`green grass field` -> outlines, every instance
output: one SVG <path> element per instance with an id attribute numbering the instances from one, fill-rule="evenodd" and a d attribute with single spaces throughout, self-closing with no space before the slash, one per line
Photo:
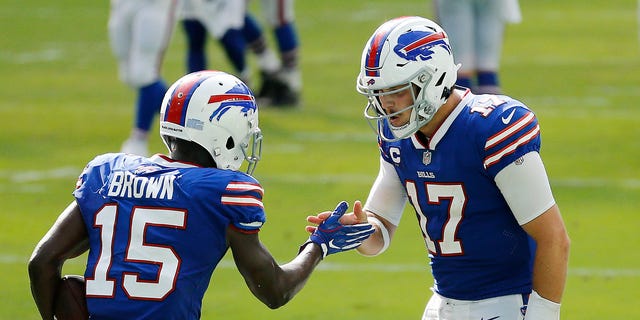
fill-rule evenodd
<path id="1" fill-rule="evenodd" d="M 550 0 L 522 0 L 523 23 L 508 27 L 502 66 L 502 81 L 505 92 L 527 103 L 539 116 L 543 137 L 542 155 L 572 240 L 570 270 L 562 308 L 562 319 L 640 319 L 640 306 L 634 303 L 640 291 L 640 215 L 640 56 L 637 3 L 629 0 L 554 1 Z M 0 14 L 0 170 L 0 319 L 38 319 L 37 311 L 30 295 L 26 264 L 33 247 L 69 201 L 78 172 L 96 154 L 118 150 L 132 123 L 134 92 L 117 80 L 116 65 L 107 41 L 108 1 L 32 1 L 4 0 Z M 260 235 L 265 244 L 282 264 L 292 258 L 305 238 L 305 216 L 332 208 L 338 200 L 365 199 L 378 169 L 376 138 L 361 115 L 365 100 L 354 91 L 362 46 L 375 28 L 386 19 L 401 15 L 432 15 L 431 1 L 328 1 L 297 1 L 296 5 L 304 83 L 304 107 L 294 110 L 262 109 L 260 117 L 265 138 L 263 156 L 255 175 L 266 189 L 265 199 L 268 221 Z M 367 259 L 353 252 L 327 258 L 296 298 L 280 309 L 271 311 L 252 296 L 228 256 L 216 271 L 203 305 L 202 319 L 419 319 L 430 294 L 431 278 L 425 250 L 413 213 L 408 210 L 389 250 L 382 256 Z M 184 36 L 177 28 L 163 67 L 163 77 L 170 83 L 182 75 L 184 68 Z M 218 45 L 212 41 L 209 46 L 211 68 L 230 69 Z M 82 274 L 84 262 L 81 257 L 66 264 L 64 273 Z M 152 152 L 165 152 L 159 138 L 153 139 Z"/>

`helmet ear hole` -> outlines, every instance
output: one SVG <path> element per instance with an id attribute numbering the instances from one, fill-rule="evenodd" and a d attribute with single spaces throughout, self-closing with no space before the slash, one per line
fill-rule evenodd
<path id="1" fill-rule="evenodd" d="M 233 137 L 230 136 L 227 141 L 226 144 L 226 148 L 229 150 L 233 149 L 235 147 L 235 143 L 234 142 Z"/>
<path id="2" fill-rule="evenodd" d="M 435 85 L 435 86 L 439 86 L 442 85 L 443 82 L 446 75 L 446 72 L 445 72 L 443 73 L 442 73 L 441 77 L 440 77 Z"/>

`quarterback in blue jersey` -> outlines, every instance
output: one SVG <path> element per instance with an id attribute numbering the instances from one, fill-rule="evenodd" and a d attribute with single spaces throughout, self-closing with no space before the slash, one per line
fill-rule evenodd
<path id="1" fill-rule="evenodd" d="M 435 22 L 419 17 L 402 17 L 386 22 L 378 28 L 365 46 L 356 88 L 369 99 L 364 115 L 378 135 L 380 151 L 380 169 L 365 205 L 355 202 L 354 214 L 361 217 L 365 212 L 377 231 L 357 249 L 362 255 L 378 255 L 387 248 L 399 224 L 407 201 L 413 206 L 427 249 L 434 280 L 433 293 L 421 319 L 558 319 L 561 299 L 565 283 L 570 241 L 550 187 L 540 154 L 540 128 L 535 114 L 521 102 L 503 95 L 474 95 L 469 89 L 455 86 L 457 66 L 454 62 L 446 33 Z M 307 218 L 310 223 L 321 223 L 327 214 Z M 354 215 L 343 216 L 343 223 L 360 222 Z"/>
<path id="2" fill-rule="evenodd" d="M 43 319 L 53 319 L 54 296 L 60 281 L 63 262 L 89 250 L 84 276 L 88 312 L 91 319 L 199 319 L 202 299 L 214 270 L 227 251 L 231 249 L 235 263 L 252 293 L 270 308 L 277 308 L 285 304 L 301 289 L 316 266 L 327 255 L 356 248 L 375 230 L 363 214 L 358 218 L 364 223 L 344 225 L 338 221 L 348 207 L 342 201 L 301 247 L 297 256 L 287 264 L 280 266 L 260 241 L 257 233 L 266 220 L 263 202 L 263 187 L 250 175 L 260 158 L 262 137 L 258 124 L 258 111 L 253 94 L 245 84 L 234 76 L 218 71 L 203 71 L 186 75 L 173 84 L 166 93 L 161 110 L 160 134 L 169 151 L 169 156 L 157 155 L 147 158 L 131 154 L 117 153 L 100 155 L 89 162 L 79 177 L 74 194 L 75 200 L 64 210 L 56 222 L 35 248 L 29 263 L 29 272 L 33 297 Z M 248 163 L 246 173 L 239 170 L 246 159 Z"/>

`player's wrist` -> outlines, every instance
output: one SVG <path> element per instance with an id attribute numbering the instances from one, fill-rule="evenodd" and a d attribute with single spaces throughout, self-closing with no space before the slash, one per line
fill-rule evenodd
<path id="1" fill-rule="evenodd" d="M 360 249 L 359 247 L 358 251 L 361 255 L 368 256 L 376 256 L 386 251 L 390 243 L 390 236 L 388 231 L 383 222 L 374 216 L 367 216 L 367 222 L 372 225 L 377 226 L 378 231 L 380 235 L 382 241 L 381 245 L 373 250 L 367 250 L 364 248 Z"/>
<path id="2" fill-rule="evenodd" d="M 534 290 L 533 290 L 529 298 L 525 319 L 526 320 L 558 320 L 560 317 L 560 304 L 549 300 L 541 296 Z"/>
<path id="3" fill-rule="evenodd" d="M 312 240 L 311 236 L 309 239 L 302 244 L 299 248 L 298 254 L 302 253 L 308 245 L 315 245 L 319 250 L 321 260 L 322 259 L 326 258 L 327 253 L 326 244 L 324 247 L 323 244 L 322 244 Z"/>

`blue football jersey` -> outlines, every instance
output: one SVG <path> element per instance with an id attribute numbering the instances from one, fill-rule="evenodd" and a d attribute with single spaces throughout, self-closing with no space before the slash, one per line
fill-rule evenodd
<path id="1" fill-rule="evenodd" d="M 83 216 L 89 237 L 90 247 L 85 274 L 88 308 L 92 319 L 199 319 L 202 300 L 214 269 L 227 251 L 226 231 L 229 226 L 246 233 L 256 233 L 266 220 L 262 202 L 263 190 L 256 180 L 242 172 L 198 167 L 194 165 L 173 161 L 161 155 L 148 158 L 118 153 L 98 156 L 89 163 L 80 176 L 74 194 Z"/>
<path id="2" fill-rule="evenodd" d="M 429 140 L 416 134 L 409 138 L 394 142 L 380 142 L 381 157 L 393 165 L 407 193 L 409 201 L 414 208 L 429 253 L 431 268 L 435 282 L 434 289 L 443 296 L 463 300 L 477 300 L 504 295 L 530 292 L 532 284 L 532 265 L 534 242 L 519 225 L 493 179 L 499 171 L 531 151 L 538 151 L 540 147 L 539 125 L 533 112 L 520 102 L 505 96 L 487 95 L 474 95 L 467 90 L 464 98 Z"/>

